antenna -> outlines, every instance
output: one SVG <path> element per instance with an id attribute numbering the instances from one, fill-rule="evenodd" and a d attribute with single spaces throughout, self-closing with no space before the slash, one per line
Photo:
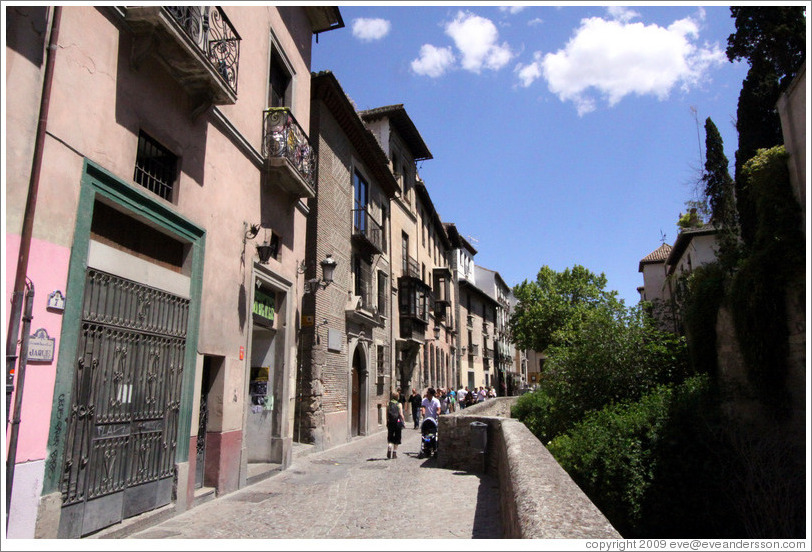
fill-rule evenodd
<path id="1" fill-rule="evenodd" d="M 666 234 L 660 228 L 661 239 L 660 237 L 661 244 L 665 244 L 666 240 Z"/>
<path id="2" fill-rule="evenodd" d="M 703 153 L 701 145 L 701 141 L 700 128 L 698 120 L 697 111 L 696 107 L 692 105 L 690 109 L 694 117 L 697 130 L 698 147 L 700 162 L 700 167 L 704 167 L 704 160 Z"/>

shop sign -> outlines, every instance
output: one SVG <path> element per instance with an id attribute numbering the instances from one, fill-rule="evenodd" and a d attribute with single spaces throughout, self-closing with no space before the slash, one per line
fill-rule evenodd
<path id="1" fill-rule="evenodd" d="M 268 295 L 260 290 L 256 290 L 255 293 L 253 305 L 253 313 L 258 316 L 267 320 L 271 323 L 273 323 L 275 310 L 275 295 Z"/>
<path id="2" fill-rule="evenodd" d="M 47 331 L 43 328 L 39 328 L 34 334 L 29 337 L 28 346 L 28 360 L 36 362 L 52 362 L 54 357 L 55 345 L 55 338 L 49 338 Z"/>

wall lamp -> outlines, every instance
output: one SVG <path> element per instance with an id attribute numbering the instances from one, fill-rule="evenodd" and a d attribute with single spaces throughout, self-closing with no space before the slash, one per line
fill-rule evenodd
<path id="1" fill-rule="evenodd" d="M 331 254 L 327 254 L 325 259 L 320 262 L 322 270 L 322 279 L 316 278 L 305 280 L 304 285 L 304 294 L 313 293 L 319 288 L 323 289 L 330 285 L 333 281 L 335 269 L 337 265 L 337 261 L 332 258 Z M 306 265 L 303 260 L 297 270 L 301 275 L 306 271 Z"/>
<path id="2" fill-rule="evenodd" d="M 267 242 L 266 238 L 262 245 L 256 245 L 257 253 L 261 264 L 267 264 L 273 253 L 274 247 Z M 244 247 L 248 239 L 253 240 L 258 234 L 261 228 L 261 224 L 249 224 L 244 221 L 244 228 L 245 232 L 243 240 Z"/>

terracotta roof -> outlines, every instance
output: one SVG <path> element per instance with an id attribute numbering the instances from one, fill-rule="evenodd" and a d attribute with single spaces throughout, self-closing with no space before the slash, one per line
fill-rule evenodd
<path id="1" fill-rule="evenodd" d="M 647 264 L 660 263 L 665 262 L 672 249 L 670 245 L 663 243 L 660 247 L 650 253 L 639 261 L 639 272 L 643 272 L 643 265 Z"/>

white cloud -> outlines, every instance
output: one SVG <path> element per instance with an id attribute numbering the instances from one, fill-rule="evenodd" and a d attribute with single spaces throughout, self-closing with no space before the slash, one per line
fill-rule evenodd
<path id="1" fill-rule="evenodd" d="M 499 7 L 500 11 L 507 11 L 511 14 L 515 14 L 520 12 L 524 10 L 526 6 L 501 6 Z"/>
<path id="2" fill-rule="evenodd" d="M 411 68 L 415 73 L 435 78 L 442 76 L 453 63 L 455 59 L 450 47 L 443 48 L 439 48 L 429 44 L 424 44 L 421 48 L 419 57 L 411 62 Z"/>
<path id="3" fill-rule="evenodd" d="M 542 52 L 534 52 L 534 60 L 532 63 L 525 65 L 519 63 L 514 70 L 518 76 L 522 87 L 528 87 L 536 80 L 542 76 Z"/>
<path id="4" fill-rule="evenodd" d="M 543 19 L 537 17 L 528 21 L 527 24 L 529 26 L 533 26 L 541 24 L 543 24 Z"/>
<path id="5" fill-rule="evenodd" d="M 711 66 L 724 64 L 727 60 L 724 51 L 717 44 L 698 46 L 690 41 L 698 37 L 698 24 L 689 18 L 676 21 L 666 28 L 654 24 L 630 23 L 617 20 L 609 21 L 594 17 L 583 20 L 564 49 L 544 55 L 541 66 L 550 91 L 559 96 L 562 101 L 573 101 L 580 116 L 596 109 L 595 92 L 612 106 L 629 94 L 652 95 L 665 100 L 676 85 L 685 91 L 701 82 Z M 523 82 L 533 74 L 528 68 Z"/>
<path id="6" fill-rule="evenodd" d="M 640 17 L 640 14 L 627 7 L 621 6 L 617 6 L 613 5 L 608 7 L 607 11 L 609 15 L 612 19 L 626 23 L 632 19 Z"/>
<path id="7" fill-rule="evenodd" d="M 498 44 L 498 30 L 491 20 L 467 12 L 459 11 L 455 19 L 446 25 L 445 31 L 453 40 L 462 57 L 461 62 L 464 69 L 478 74 L 483 67 L 487 69 L 496 70 L 500 69 L 512 59 L 513 54 L 506 42 Z"/>
<path id="8" fill-rule="evenodd" d="M 378 18 L 358 18 L 353 20 L 352 29 L 352 33 L 355 38 L 367 42 L 381 39 L 389 33 L 392 24 L 387 20 Z"/>

